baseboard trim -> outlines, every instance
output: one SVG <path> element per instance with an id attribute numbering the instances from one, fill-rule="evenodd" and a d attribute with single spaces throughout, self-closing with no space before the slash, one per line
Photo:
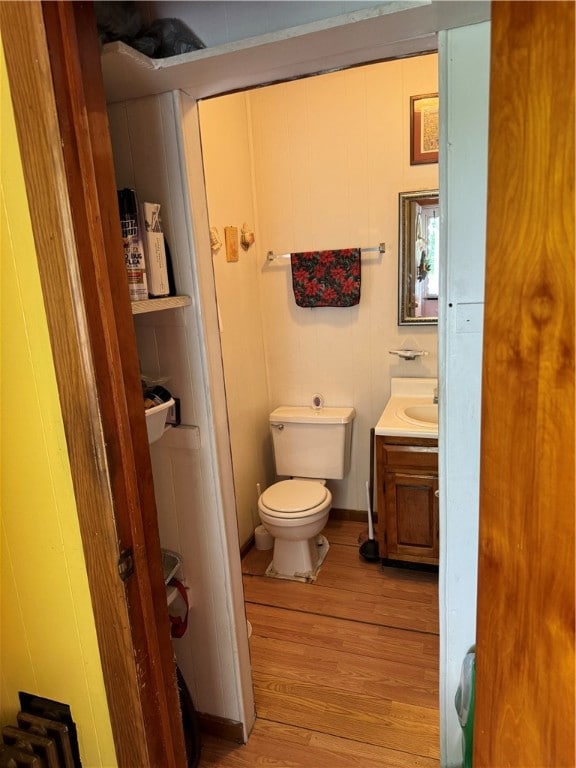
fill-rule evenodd
<path id="1" fill-rule="evenodd" d="M 390 567 L 402 569 L 414 570 L 438 573 L 439 571 L 439 565 L 435 563 L 427 563 L 415 561 L 399 560 L 395 560 L 391 558 L 381 557 L 381 563 L 382 567 Z"/>
<path id="2" fill-rule="evenodd" d="M 240 555 L 241 559 L 251 550 L 255 543 L 255 538 L 254 534 L 240 547 Z"/>
<path id="3" fill-rule="evenodd" d="M 367 512 L 360 510 L 351 510 L 332 508 L 330 511 L 330 518 L 337 520 L 344 520 L 358 522 L 367 522 Z M 374 523 L 376 520 L 375 514 L 373 515 Z"/>
<path id="4" fill-rule="evenodd" d="M 228 741 L 243 744 L 244 742 L 244 731 L 242 723 L 206 713 L 197 713 L 201 733 L 207 735 Z"/>

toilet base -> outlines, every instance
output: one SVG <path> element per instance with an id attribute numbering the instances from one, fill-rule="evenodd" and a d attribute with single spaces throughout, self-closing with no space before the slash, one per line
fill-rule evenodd
<path id="1" fill-rule="evenodd" d="M 329 543 L 325 536 L 318 535 L 310 539 L 302 541 L 295 541 L 275 539 L 273 559 L 266 571 L 265 576 L 305 582 L 311 582 L 315 581 L 321 566 L 325 559 L 329 549 Z"/>

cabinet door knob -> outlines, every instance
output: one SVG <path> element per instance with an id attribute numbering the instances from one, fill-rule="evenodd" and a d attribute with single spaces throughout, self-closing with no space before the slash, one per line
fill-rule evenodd
<path id="1" fill-rule="evenodd" d="M 439 494 L 439 489 L 435 491 L 434 494 L 436 498 L 439 498 L 440 492 Z"/>

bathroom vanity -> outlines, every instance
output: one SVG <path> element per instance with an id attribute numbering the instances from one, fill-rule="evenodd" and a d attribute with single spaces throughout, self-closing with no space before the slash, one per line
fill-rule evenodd
<path id="1" fill-rule="evenodd" d="M 438 419 L 434 393 L 437 385 L 436 379 L 392 379 L 391 397 L 375 429 L 376 478 L 378 517 L 378 542 L 383 565 L 398 562 L 437 565 L 439 557 L 438 472 Z"/>

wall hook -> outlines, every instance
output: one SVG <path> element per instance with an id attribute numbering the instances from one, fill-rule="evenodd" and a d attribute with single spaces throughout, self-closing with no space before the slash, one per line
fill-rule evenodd
<path id="1" fill-rule="evenodd" d="M 254 244 L 255 240 L 254 232 L 251 230 L 245 222 L 242 227 L 241 234 L 241 245 L 244 250 L 248 250 L 250 246 Z"/>
<path id="2" fill-rule="evenodd" d="M 399 349 L 397 350 L 389 350 L 389 354 L 397 355 L 399 357 L 405 360 L 414 360 L 422 356 L 427 356 L 429 352 L 422 350 Z"/>
<path id="3" fill-rule="evenodd" d="M 219 237 L 218 231 L 216 227 L 210 227 L 210 237 L 211 249 L 214 254 L 222 247 L 222 243 Z"/>

